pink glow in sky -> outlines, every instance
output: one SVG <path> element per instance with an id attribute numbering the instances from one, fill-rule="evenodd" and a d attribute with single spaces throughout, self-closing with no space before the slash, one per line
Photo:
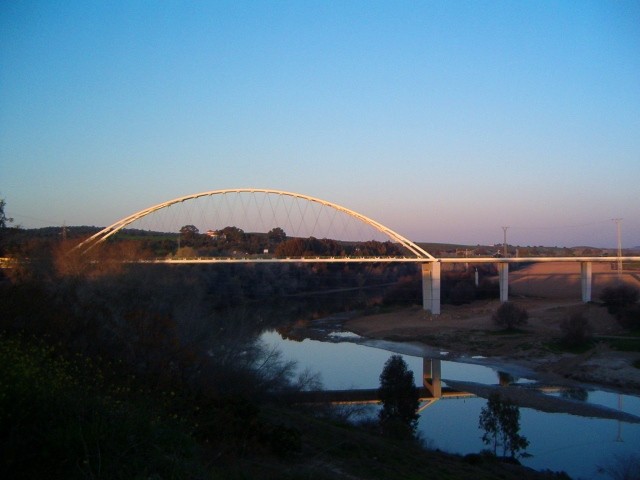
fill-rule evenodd
<path id="1" fill-rule="evenodd" d="M 86 224 L 104 226 L 138 210 L 175 197 L 207 190 L 241 187 L 273 188 L 308 194 L 358 210 L 413 240 L 473 244 L 502 242 L 502 225 L 509 225 L 510 244 L 616 246 L 615 218 L 623 218 L 623 245 L 640 246 L 640 5 L 637 1 L 531 2 L 241 2 L 2 2 L 0 11 L 0 196 L 7 200 L 7 213 L 25 227 Z"/>

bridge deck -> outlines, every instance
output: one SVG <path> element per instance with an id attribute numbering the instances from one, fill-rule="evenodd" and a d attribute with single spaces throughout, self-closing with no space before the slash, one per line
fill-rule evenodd
<path id="1" fill-rule="evenodd" d="M 335 404 L 344 403 L 379 403 L 378 389 L 355 389 L 353 390 L 331 390 L 309 391 L 295 392 L 286 398 L 293 403 L 331 403 Z M 475 397 L 472 393 L 458 391 L 443 386 L 441 398 L 458 398 Z M 420 401 L 426 401 L 434 398 L 433 394 L 424 386 L 419 389 L 419 397 Z"/>
<path id="2" fill-rule="evenodd" d="M 206 257 L 184 258 L 168 258 L 148 260 L 140 260 L 136 263 L 198 264 L 209 263 L 410 263 L 430 263 L 434 262 L 447 263 L 519 263 L 584 262 L 609 263 L 614 262 L 640 262 L 640 256 L 625 256 L 623 257 L 444 257 L 436 258 L 398 257 L 289 257 L 285 258 L 269 257 Z"/>

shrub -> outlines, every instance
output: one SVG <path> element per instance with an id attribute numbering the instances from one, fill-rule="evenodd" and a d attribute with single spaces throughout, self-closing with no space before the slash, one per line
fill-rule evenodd
<path id="1" fill-rule="evenodd" d="M 620 285 L 603 288 L 600 298 L 611 314 L 618 316 L 622 310 L 637 303 L 640 298 L 640 291 L 634 287 L 624 284 Z"/>
<path id="2" fill-rule="evenodd" d="M 571 348 L 578 347 L 588 343 L 592 338 L 593 330 L 587 319 L 581 313 L 576 313 L 563 321 L 560 327 L 562 332 L 561 343 L 565 346 Z"/>
<path id="3" fill-rule="evenodd" d="M 528 312 L 523 308 L 510 302 L 504 302 L 500 306 L 494 314 L 492 318 L 495 324 L 508 330 L 511 330 L 518 326 L 525 325 L 528 320 Z"/>
<path id="4" fill-rule="evenodd" d="M 625 328 L 631 330 L 640 330 L 640 304 L 634 304 L 623 309 L 618 313 L 617 318 L 619 323 Z"/>

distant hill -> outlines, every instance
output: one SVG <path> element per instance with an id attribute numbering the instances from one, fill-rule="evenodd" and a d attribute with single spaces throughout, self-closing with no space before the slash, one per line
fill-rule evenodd
<path id="1" fill-rule="evenodd" d="M 16 228 L 8 228 L 7 232 L 13 241 L 30 238 L 51 239 L 65 237 L 69 239 L 87 237 L 96 233 L 105 228 L 94 226 L 59 226 L 30 229 Z M 509 254 L 521 256 L 589 256 L 606 255 L 613 256 L 617 255 L 617 248 L 601 248 L 586 246 L 560 247 L 532 246 L 522 246 L 508 245 Z M 475 245 L 438 242 L 415 242 L 422 248 L 435 256 L 490 256 L 503 251 L 502 244 L 484 245 Z M 131 239 L 143 237 L 175 237 L 178 232 L 159 232 L 135 229 L 123 229 L 122 234 Z M 640 246 L 623 249 L 623 255 L 640 255 Z"/>

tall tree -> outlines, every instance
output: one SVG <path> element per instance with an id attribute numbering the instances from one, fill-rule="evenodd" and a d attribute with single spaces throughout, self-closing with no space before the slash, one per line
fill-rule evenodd
<path id="1" fill-rule="evenodd" d="M 186 225 L 180 228 L 180 234 L 186 237 L 191 237 L 195 236 L 199 234 L 199 229 L 193 225 Z"/>
<path id="2" fill-rule="evenodd" d="M 6 203 L 4 199 L 0 197 L 0 255 L 4 253 L 5 235 L 5 230 L 9 223 L 13 222 L 13 219 L 6 216 L 4 209 L 5 209 Z"/>
<path id="3" fill-rule="evenodd" d="M 268 239 L 270 243 L 277 244 L 281 243 L 286 240 L 287 236 L 283 229 L 279 227 L 273 227 L 267 234 Z"/>
<path id="4" fill-rule="evenodd" d="M 0 229 L 5 229 L 8 225 L 8 224 L 13 222 L 13 218 L 11 218 L 7 217 L 4 210 L 6 205 L 6 203 L 5 199 L 1 198 L 0 199 Z"/>
<path id="5" fill-rule="evenodd" d="M 184 247 L 198 247 L 199 241 L 200 236 L 198 228 L 193 225 L 186 225 L 180 228 L 179 246 Z"/>
<path id="6" fill-rule="evenodd" d="M 404 437 L 413 435 L 417 426 L 418 415 L 417 411 L 419 404 L 419 394 L 414 382 L 413 372 L 409 370 L 407 364 L 400 355 L 393 355 L 387 361 L 380 376 L 380 386 L 377 393 L 382 403 L 382 408 L 379 414 L 379 419 L 384 432 L 391 436 Z"/>

